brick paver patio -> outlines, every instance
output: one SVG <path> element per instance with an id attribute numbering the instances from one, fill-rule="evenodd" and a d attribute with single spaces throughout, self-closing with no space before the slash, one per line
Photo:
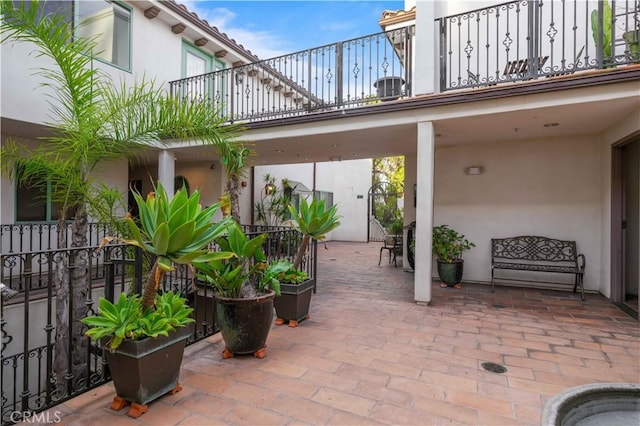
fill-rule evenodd
<path id="1" fill-rule="evenodd" d="M 172 396 L 166 396 L 149 405 L 149 412 L 135 420 L 107 408 L 115 394 L 110 383 L 52 409 L 62 414 L 62 425 L 119 425 L 128 424 L 179 425 L 259 425 L 320 424 L 343 425 L 380 424 L 407 425 L 473 424 L 486 425 L 539 424 L 543 407 L 548 398 L 569 387 L 596 382 L 640 382 L 640 324 L 616 308 L 600 295 L 588 294 L 585 303 L 573 293 L 498 287 L 494 295 L 486 285 L 465 284 L 461 290 L 442 289 L 435 283 L 430 307 L 413 303 L 413 275 L 384 262 L 377 267 L 379 243 L 362 244 L 332 242 L 319 246 L 319 286 L 312 300 L 311 318 L 295 328 L 273 326 L 268 342 L 267 357 L 261 360 L 248 356 L 222 360 L 223 344 L 219 334 L 187 348 L 181 376 L 184 390 Z M 487 361 L 501 364 L 509 370 L 502 375 L 483 370 L 480 364 Z"/>

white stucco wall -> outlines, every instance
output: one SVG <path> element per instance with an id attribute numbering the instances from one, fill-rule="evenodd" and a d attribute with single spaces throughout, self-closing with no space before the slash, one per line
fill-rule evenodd
<path id="1" fill-rule="evenodd" d="M 317 163 L 317 189 L 329 188 L 334 195 L 334 202 L 338 207 L 338 213 L 343 217 L 340 219 L 341 225 L 332 232 L 332 240 L 367 242 L 367 203 L 368 191 L 372 183 L 372 160 L 366 159 L 336 162 L 329 162 Z"/>
<path id="2" fill-rule="evenodd" d="M 338 207 L 338 211 L 341 216 L 341 225 L 327 236 L 327 240 L 352 241 L 367 242 L 367 194 L 371 184 L 371 177 L 372 161 L 367 159 L 336 162 L 316 162 L 315 190 L 333 192 L 333 201 Z M 263 176 L 267 173 L 275 177 L 278 185 L 283 178 L 303 183 L 311 191 L 314 187 L 313 163 L 299 164 L 262 166 L 255 167 L 255 182 L 254 194 L 255 200 L 259 201 L 263 184 Z"/>
<path id="3" fill-rule="evenodd" d="M 601 264 L 602 220 L 601 196 L 602 180 L 601 155 L 602 147 L 598 136 L 577 136 L 556 139 L 536 140 L 441 148 L 436 148 L 435 172 L 434 225 L 447 224 L 466 236 L 476 247 L 465 253 L 465 281 L 490 281 L 490 239 L 523 235 L 538 235 L 565 240 L 576 240 L 579 253 L 585 253 L 587 264 L 584 282 L 587 290 L 602 290 Z M 474 176 L 465 175 L 463 169 L 470 166 L 481 166 L 485 168 L 484 174 Z M 551 278 L 546 274 L 537 278 L 543 280 Z"/>

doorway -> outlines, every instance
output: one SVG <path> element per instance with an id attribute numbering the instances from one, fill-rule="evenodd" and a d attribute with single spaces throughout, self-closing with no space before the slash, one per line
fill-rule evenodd
<path id="1" fill-rule="evenodd" d="M 388 182 L 379 182 L 370 187 L 368 194 L 368 242 L 377 241 L 384 241 L 387 235 L 402 234 L 402 211 L 398 204 L 399 195 L 394 185 Z"/>
<path id="2" fill-rule="evenodd" d="M 611 297 L 613 302 L 622 309 L 637 319 L 640 306 L 638 295 L 640 287 L 640 162 L 640 137 L 637 136 L 628 142 L 613 147 L 612 156 L 612 289 Z"/>

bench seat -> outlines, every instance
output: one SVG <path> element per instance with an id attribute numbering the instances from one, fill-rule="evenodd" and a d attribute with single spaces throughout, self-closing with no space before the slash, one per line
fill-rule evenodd
<path id="1" fill-rule="evenodd" d="M 568 273 L 574 273 L 572 274 L 580 273 L 580 269 L 576 267 L 570 266 L 548 265 L 533 264 L 513 263 L 497 262 L 492 265 L 496 269 L 521 270 L 534 271 L 545 272 Z"/>
<path id="2" fill-rule="evenodd" d="M 538 236 L 519 236 L 507 238 L 497 238 L 491 240 L 491 287 L 493 292 L 496 280 L 504 279 L 515 280 L 511 278 L 500 278 L 495 276 L 496 270 L 502 270 L 557 273 L 574 274 L 573 292 L 577 292 L 578 286 L 581 291 L 581 299 L 584 300 L 584 293 L 583 280 L 585 265 L 585 255 L 577 253 L 576 241 L 567 241 Z M 516 280 L 520 281 L 526 281 L 533 282 L 533 280 Z"/>

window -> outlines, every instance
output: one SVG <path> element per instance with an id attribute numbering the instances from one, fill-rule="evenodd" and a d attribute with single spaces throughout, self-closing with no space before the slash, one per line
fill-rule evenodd
<path id="1" fill-rule="evenodd" d="M 214 58 L 191 44 L 187 42 L 183 42 L 182 57 L 182 78 L 197 77 L 187 81 L 182 88 L 181 96 L 199 100 L 206 99 L 213 101 L 217 104 L 223 101 L 224 93 L 224 76 L 220 75 L 212 75 L 205 77 L 198 77 L 211 72 L 223 70 L 225 67 L 225 63 Z"/>
<path id="2" fill-rule="evenodd" d="M 77 1 L 77 20 L 78 26 L 76 34 L 81 37 L 95 38 L 96 44 L 93 56 L 127 70 L 131 70 L 131 10 L 113 2 L 104 0 L 96 1 Z"/>
<path id="3" fill-rule="evenodd" d="M 315 191 L 314 195 L 314 199 L 319 200 L 324 200 L 325 202 L 325 208 L 329 208 L 333 206 L 333 194 L 332 192 L 324 191 Z"/>
<path id="4" fill-rule="evenodd" d="M 16 222 L 32 222 L 55 221 L 60 219 L 61 204 L 52 200 L 50 181 L 43 185 L 41 181 L 41 184 L 29 183 L 16 184 Z M 69 208 L 66 214 L 66 219 L 72 219 L 75 213 L 76 207 Z"/>

